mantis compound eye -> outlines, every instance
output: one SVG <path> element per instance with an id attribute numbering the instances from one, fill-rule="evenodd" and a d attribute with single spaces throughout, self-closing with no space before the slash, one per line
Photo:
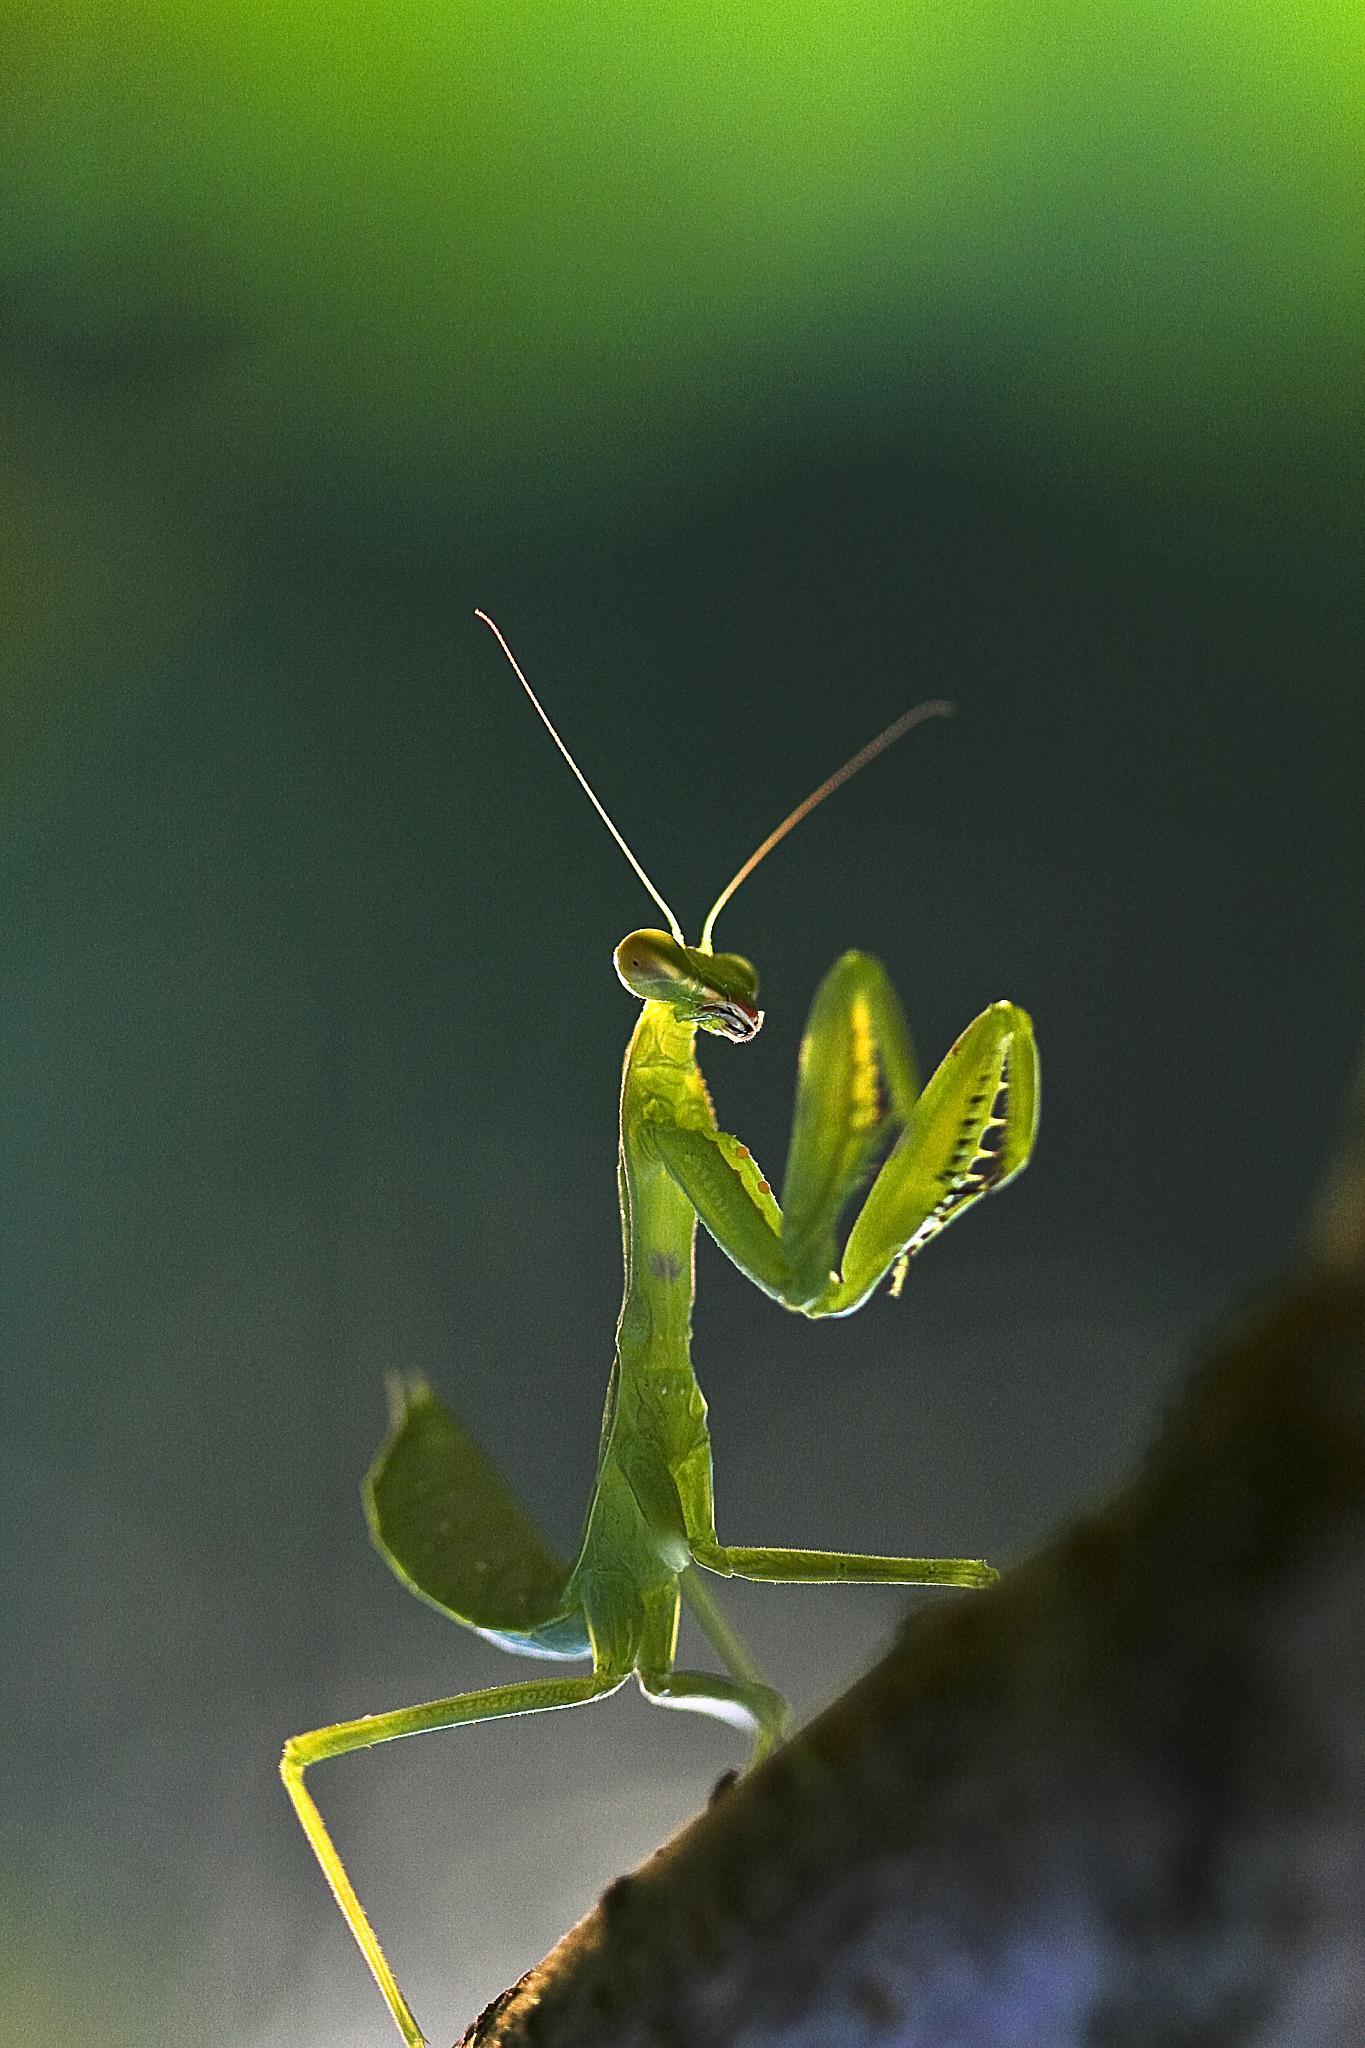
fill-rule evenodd
<path id="1" fill-rule="evenodd" d="M 624 986 L 643 1001 L 685 1002 L 693 976 L 686 949 L 661 930 L 643 929 L 629 934 L 617 947 L 613 958 L 617 973 Z"/>

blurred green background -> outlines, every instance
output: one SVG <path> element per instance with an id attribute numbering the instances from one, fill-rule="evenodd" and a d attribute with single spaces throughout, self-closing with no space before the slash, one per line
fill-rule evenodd
<path id="1" fill-rule="evenodd" d="M 147 2044 L 380 2043 L 388 2027 L 273 1778 L 280 1740 L 307 1725 L 514 1675 L 516 1667 L 407 1599 L 368 1548 L 355 1490 L 382 1427 L 385 1370 L 428 1373 L 569 1547 L 588 1488 L 619 1287 L 614 1098 L 633 1007 L 610 973 L 611 946 L 652 911 L 470 614 L 491 609 L 636 852 L 689 927 L 775 819 L 911 700 L 950 694 L 959 716 L 917 733 L 806 826 L 735 900 L 719 937 L 759 962 L 770 1023 L 752 1049 L 707 1048 L 720 1116 L 779 1171 L 801 1018 L 820 972 L 850 943 L 879 952 L 903 993 L 926 1065 L 996 995 L 1028 1004 L 1044 1050 L 1044 1131 L 1030 1175 L 931 1250 L 904 1295 L 831 1330 L 783 1317 L 702 1246 L 695 1358 L 713 1407 L 722 1534 L 730 1540 L 1016 1555 L 1124 1471 L 1205 1319 L 1287 1257 L 1324 1155 L 1365 1015 L 1362 627 L 1365 66 L 1357 10 L 1324 4 L 559 6 L 41 5 L 0 5 L 0 925 L 3 941 L 4 1808 L 0 1823 L 0 2036 Z M 318 1793 L 419 2015 L 448 2040 L 738 1759 L 726 1734 L 623 1697 L 586 1714 L 403 1745 L 318 1773 Z M 889 1593 L 753 1588 L 734 1603 L 777 1681 L 808 1705 L 875 1650 L 903 1604 Z"/>

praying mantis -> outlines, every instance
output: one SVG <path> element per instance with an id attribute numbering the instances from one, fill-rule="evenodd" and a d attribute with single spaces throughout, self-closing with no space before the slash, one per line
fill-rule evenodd
<path id="1" fill-rule="evenodd" d="M 994 1002 L 961 1035 L 921 1093 L 904 1013 L 883 968 L 868 955 L 846 952 L 817 989 L 801 1045 L 794 1119 L 780 1205 L 748 1149 L 719 1128 L 694 1054 L 697 1030 L 743 1044 L 762 1026 L 755 967 L 712 946 L 716 918 L 758 863 L 814 807 L 922 719 L 952 710 L 935 701 L 906 712 L 786 817 L 715 900 L 695 948 L 596 797 L 491 619 L 479 611 L 574 774 L 670 927 L 632 931 L 613 955 L 618 978 L 643 1005 L 625 1056 L 620 1105 L 619 1189 L 626 1274 L 594 1484 L 576 1561 L 562 1562 L 480 1447 L 427 1384 L 395 1387 L 391 1427 L 362 1488 L 373 1541 L 401 1580 L 444 1613 L 509 1651 L 548 1660 L 592 1660 L 588 1673 L 511 1683 L 317 1729 L 286 1743 L 279 1769 L 303 1829 L 408 2048 L 427 2047 L 303 1779 L 312 1764 L 390 1740 L 453 1726 L 579 1705 L 615 1692 L 632 1676 L 651 1702 L 711 1714 L 748 1734 L 757 1763 L 783 1734 L 787 1705 L 766 1683 L 702 1574 L 781 1582 L 851 1582 L 984 1588 L 998 1576 L 983 1560 L 887 1557 L 721 1544 L 715 1529 L 708 1413 L 689 1355 L 697 1221 L 746 1277 L 780 1304 L 807 1317 L 849 1316 L 891 1275 L 898 1295 L 911 1257 L 976 1200 L 1008 1182 L 1028 1164 L 1039 1103 L 1037 1054 L 1029 1015 L 1009 1001 Z M 678 1671 L 674 1662 L 683 1598 L 726 1672 Z M 841 1252 L 836 1232 L 847 1203 L 871 1181 Z"/>

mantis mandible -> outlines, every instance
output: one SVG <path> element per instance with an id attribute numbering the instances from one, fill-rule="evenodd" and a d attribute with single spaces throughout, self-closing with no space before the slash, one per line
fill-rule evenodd
<path id="1" fill-rule="evenodd" d="M 620 1104 L 619 1183 L 626 1275 L 594 1485 L 577 1560 L 563 1563 L 480 1448 L 427 1384 L 395 1389 L 393 1421 L 362 1490 L 373 1540 L 399 1577 L 417 1594 L 477 1633 L 522 1656 L 592 1662 L 589 1673 L 511 1683 L 303 1733 L 285 1744 L 280 1773 L 324 1873 L 408 2048 L 426 2045 L 303 1779 L 313 1763 L 397 1738 L 473 1722 L 573 1706 L 614 1693 L 632 1676 L 651 1702 L 715 1715 L 749 1735 L 756 1763 L 782 1735 L 787 1706 L 761 1675 L 701 1573 L 769 1581 L 985 1587 L 997 1576 L 983 1560 L 910 1558 L 722 1545 L 715 1530 L 708 1414 L 689 1355 L 697 1220 L 746 1277 L 783 1306 L 810 1317 L 846 1316 L 862 1306 L 889 1272 L 898 1295 L 909 1259 L 977 1198 L 1009 1182 L 1028 1162 L 1038 1119 L 1038 1063 L 1029 1016 L 999 1000 L 967 1027 L 921 1093 L 905 1017 L 885 972 L 871 956 L 849 951 L 825 975 L 812 1004 L 800 1051 L 795 1112 L 780 1206 L 747 1148 L 719 1128 L 694 1055 L 697 1029 L 742 1044 L 763 1024 L 754 966 L 711 945 L 716 918 L 754 867 L 817 804 L 922 719 L 952 710 L 935 701 L 906 712 L 793 811 L 747 861 L 710 909 L 697 947 L 687 946 L 680 926 L 579 771 L 492 620 L 479 611 L 570 767 L 670 927 L 634 931 L 615 949 L 616 974 L 643 1006 L 625 1056 Z M 674 1668 L 682 1598 L 723 1663 L 726 1675 Z M 842 1211 L 871 1178 L 841 1254 L 836 1233 Z"/>

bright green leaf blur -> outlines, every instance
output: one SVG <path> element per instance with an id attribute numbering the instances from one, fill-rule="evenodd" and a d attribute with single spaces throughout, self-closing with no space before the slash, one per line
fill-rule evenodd
<path id="1" fill-rule="evenodd" d="M 21 330 L 52 320 L 117 333 L 174 316 L 235 338 L 174 428 L 177 458 L 200 471 L 289 465 L 295 450 L 345 471 L 410 465 L 480 489 L 493 477 L 611 461 L 629 472 L 735 426 L 777 440 L 865 411 L 871 423 L 917 417 L 945 376 L 1015 437 L 1092 443 L 1118 465 L 1188 464 L 1253 435 L 1307 451 L 1360 437 L 1364 62 L 1356 9 L 1306 0 L 873 4 L 860 0 L 677 7 L 616 0 L 413 5 L 111 4 L 10 10 L 3 104 L 3 274 L 20 286 Z"/>

